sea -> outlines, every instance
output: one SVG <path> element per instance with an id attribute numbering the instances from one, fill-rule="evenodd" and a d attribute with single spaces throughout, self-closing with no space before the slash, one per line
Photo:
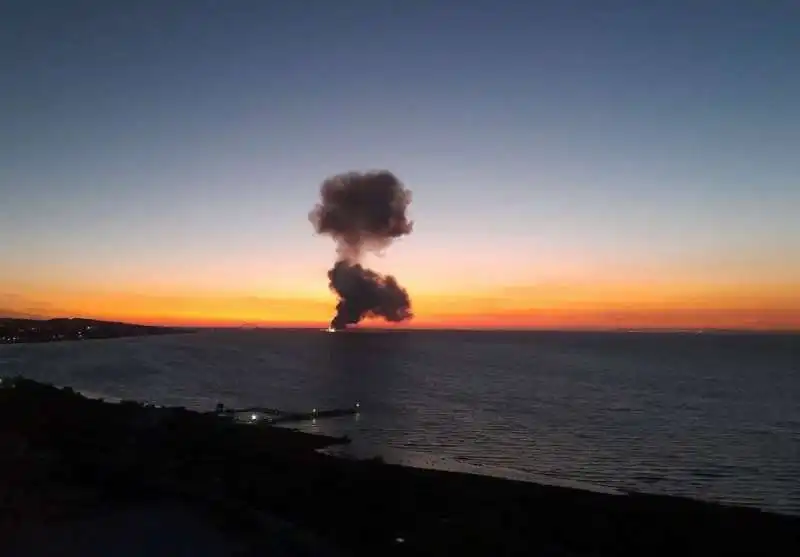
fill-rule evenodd
<path id="1" fill-rule="evenodd" d="M 210 330 L 189 334 L 92 341 L 0 346 L 0 375 L 20 375 L 62 386 L 71 386 L 90 395 L 212 411 L 218 402 L 230 408 L 261 406 L 297 411 L 359 406 L 359 414 L 291 425 L 306 432 L 349 436 L 353 442 L 339 451 L 342 458 L 380 457 L 389 462 L 490 475 L 618 493 L 637 492 L 668 494 L 753 507 L 800 516 L 800 335 L 716 333 L 485 332 L 409 331 L 335 333 L 313 330 Z"/>

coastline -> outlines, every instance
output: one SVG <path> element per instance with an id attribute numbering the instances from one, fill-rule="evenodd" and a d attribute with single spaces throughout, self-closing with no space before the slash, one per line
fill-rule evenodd
<path id="1" fill-rule="evenodd" d="M 257 530 L 264 530 L 265 522 L 281 522 L 280 532 L 355 555 L 433 554 L 520 555 L 638 555 L 667 552 L 690 554 L 791 554 L 800 549 L 800 518 L 661 495 L 614 495 L 462 473 L 412 468 L 375 461 L 340 459 L 318 450 L 347 441 L 275 427 L 235 424 L 213 416 L 176 408 L 154 408 L 127 400 L 113 404 L 84 397 L 67 388 L 60 389 L 20 378 L 0 384 L 0 459 L 5 504 L 0 515 L 0 533 L 8 534 L 21 524 L 45 528 L 85 512 L 96 512 L 110 501 L 150 498 L 181 500 Z M 100 494 L 89 498 L 63 495 L 79 490 Z"/>
<path id="2" fill-rule="evenodd" d="M 181 327 L 168 327 L 143 325 L 78 318 L 28 319 L 0 317 L 0 345 L 36 344 L 60 342 L 80 341 L 167 335 L 195 333 L 196 329 Z"/>

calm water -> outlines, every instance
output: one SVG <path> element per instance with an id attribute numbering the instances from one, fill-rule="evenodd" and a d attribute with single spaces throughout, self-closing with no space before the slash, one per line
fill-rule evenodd
<path id="1" fill-rule="evenodd" d="M 210 410 L 218 400 L 230 406 L 261 405 L 300 410 L 361 404 L 362 415 L 303 425 L 304 430 L 351 435 L 355 443 L 346 450 L 357 456 L 383 455 L 387 460 L 560 483 L 578 483 L 599 487 L 675 494 L 748 505 L 800 515 L 800 336 L 534 333 L 399 333 L 327 334 L 315 331 L 227 331 L 178 336 L 0 347 L 0 374 L 17 374 L 102 394 Z"/>

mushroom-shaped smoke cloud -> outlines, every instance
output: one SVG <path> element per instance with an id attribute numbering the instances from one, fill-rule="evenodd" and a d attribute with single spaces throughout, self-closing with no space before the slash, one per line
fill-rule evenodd
<path id="1" fill-rule="evenodd" d="M 383 276 L 359 265 L 360 258 L 365 250 L 383 250 L 396 238 L 411 233 L 413 223 L 407 218 L 406 211 L 411 201 L 411 193 L 390 171 L 378 171 L 365 173 L 351 172 L 330 177 L 323 182 L 320 192 L 320 201 L 308 216 L 317 233 L 330 235 L 337 242 L 338 260 L 328 274 L 331 288 L 339 297 L 336 314 L 331 323 L 331 329 L 342 329 L 367 317 L 381 317 L 389 321 L 398 322 L 412 318 L 409 295 L 392 276 Z"/>

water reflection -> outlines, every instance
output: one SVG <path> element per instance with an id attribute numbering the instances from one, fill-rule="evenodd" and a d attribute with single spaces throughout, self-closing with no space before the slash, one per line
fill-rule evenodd
<path id="1" fill-rule="evenodd" d="M 401 374 L 403 362 L 407 360 L 408 334 L 401 332 L 357 332 L 320 335 L 317 362 L 319 368 L 325 370 L 322 388 L 341 403 L 361 403 L 371 407 L 377 404 L 383 407 L 391 396 L 395 380 Z"/>
<path id="2" fill-rule="evenodd" d="M 408 384 L 409 334 L 404 332 L 359 332 L 320 334 L 315 343 L 317 347 L 314 356 L 315 366 L 321 372 L 315 386 L 321 401 L 327 407 L 340 407 L 358 404 L 360 412 L 354 415 L 335 419 L 321 419 L 315 424 L 306 423 L 298 427 L 304 431 L 338 436 L 347 435 L 353 439 L 353 444 L 343 449 L 346 455 L 359 458 L 383 453 L 395 438 L 400 444 L 411 424 L 405 421 L 407 404 L 402 401 L 409 391 Z M 368 432 L 382 431 L 381 443 L 375 443 L 376 437 Z"/>

